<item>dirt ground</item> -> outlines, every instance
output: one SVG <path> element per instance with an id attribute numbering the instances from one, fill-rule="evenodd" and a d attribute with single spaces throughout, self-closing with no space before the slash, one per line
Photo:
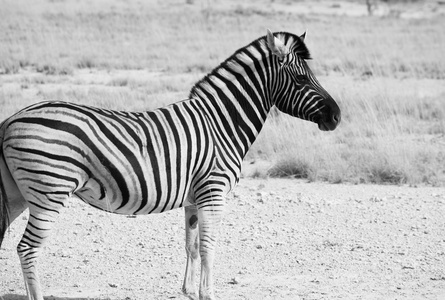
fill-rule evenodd
<path id="1" fill-rule="evenodd" d="M 445 299 L 445 188 L 312 183 L 288 179 L 243 179 L 228 199 L 228 206 L 221 231 L 215 268 L 217 299 Z M 113 215 L 96 210 L 78 201 L 74 201 L 62 213 L 51 240 L 45 248 L 40 264 L 42 285 L 47 299 L 186 299 L 180 292 L 185 264 L 183 210 L 177 210 L 158 215 L 131 217 Z M 0 299 L 25 299 L 21 271 L 15 249 L 28 217 L 24 214 L 13 224 L 0 251 Z"/>

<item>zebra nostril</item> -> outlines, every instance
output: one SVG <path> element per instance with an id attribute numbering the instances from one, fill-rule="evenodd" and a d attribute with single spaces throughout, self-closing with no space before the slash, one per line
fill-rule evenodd
<path id="1" fill-rule="evenodd" d="M 333 122 L 337 124 L 339 123 L 341 118 L 339 114 L 333 114 L 332 118 Z"/>

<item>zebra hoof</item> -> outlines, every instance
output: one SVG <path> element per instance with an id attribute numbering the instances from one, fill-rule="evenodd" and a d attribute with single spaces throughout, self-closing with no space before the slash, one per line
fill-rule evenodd
<path id="1" fill-rule="evenodd" d="M 216 299 L 213 294 L 214 293 L 204 293 L 200 292 L 200 295 L 199 300 L 216 300 Z"/>
<path id="2" fill-rule="evenodd" d="M 198 293 L 197 295 L 196 291 L 184 288 L 182 290 L 183 294 L 191 300 L 199 300 Z"/>

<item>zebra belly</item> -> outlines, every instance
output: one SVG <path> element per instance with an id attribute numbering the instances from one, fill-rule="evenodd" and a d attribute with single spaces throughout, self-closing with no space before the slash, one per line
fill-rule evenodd
<path id="1" fill-rule="evenodd" d="M 107 187 L 98 180 L 94 178 L 91 178 L 86 181 L 83 187 L 75 192 L 74 195 L 95 208 L 112 213 L 126 215 L 160 213 L 169 210 L 186 206 L 192 205 L 193 203 L 191 192 L 189 188 L 184 189 L 182 193 L 170 193 L 170 195 L 175 194 L 174 199 L 171 195 L 167 200 L 167 194 L 159 193 L 153 190 L 149 192 L 146 199 L 140 198 L 140 193 L 130 193 L 128 201 L 124 201 L 121 199 L 121 195 L 116 195 L 112 190 L 108 190 Z M 118 206 L 125 202 L 124 206 L 120 207 Z M 157 199 L 159 203 L 157 205 Z"/>

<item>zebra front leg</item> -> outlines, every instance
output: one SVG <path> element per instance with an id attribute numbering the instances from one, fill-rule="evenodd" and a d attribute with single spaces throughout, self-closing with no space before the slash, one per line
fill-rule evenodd
<path id="1" fill-rule="evenodd" d="M 185 207 L 185 219 L 186 241 L 186 247 L 187 261 L 186 268 L 182 290 L 185 295 L 194 300 L 198 299 L 198 296 L 196 292 L 195 282 L 196 274 L 196 263 L 198 258 L 199 250 L 198 225 L 198 211 L 195 205 L 191 205 L 193 206 Z"/>
<path id="2" fill-rule="evenodd" d="M 212 198 L 200 202 L 198 209 L 199 231 L 201 266 L 200 291 L 199 290 L 200 300 L 215 300 L 213 282 L 213 266 L 215 253 L 215 249 L 224 207 L 224 201 L 222 197 L 216 196 L 212 196 Z"/>
<path id="3" fill-rule="evenodd" d="M 49 236 L 50 230 L 52 229 L 56 216 L 59 212 L 52 207 L 45 210 L 30 204 L 30 213 L 28 223 L 22 238 L 17 247 L 17 252 L 20 259 L 26 289 L 29 300 L 44 300 L 40 284 L 40 282 L 37 267 L 37 260 L 45 242 Z"/>

